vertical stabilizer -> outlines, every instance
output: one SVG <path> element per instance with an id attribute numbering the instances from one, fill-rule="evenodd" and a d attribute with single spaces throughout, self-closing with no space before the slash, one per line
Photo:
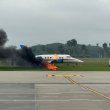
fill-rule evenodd
<path id="1" fill-rule="evenodd" d="M 24 45 L 20 45 L 21 49 Z"/>

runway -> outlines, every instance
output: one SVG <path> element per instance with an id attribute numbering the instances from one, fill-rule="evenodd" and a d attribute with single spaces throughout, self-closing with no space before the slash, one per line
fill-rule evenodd
<path id="1" fill-rule="evenodd" d="M 0 74 L 0 110 L 109 110 L 110 108 L 110 72 L 99 72 L 93 71 L 95 72 L 84 71 L 80 72 L 76 71 L 1 71 Z"/>

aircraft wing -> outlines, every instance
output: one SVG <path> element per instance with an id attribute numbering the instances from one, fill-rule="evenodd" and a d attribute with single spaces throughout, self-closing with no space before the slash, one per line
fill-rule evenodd
<path id="1" fill-rule="evenodd" d="M 52 63 L 53 61 L 54 60 L 50 60 L 46 61 L 43 62 L 45 62 Z"/>
<path id="2" fill-rule="evenodd" d="M 49 61 L 48 62 L 48 63 L 52 63 L 53 60 Z"/>

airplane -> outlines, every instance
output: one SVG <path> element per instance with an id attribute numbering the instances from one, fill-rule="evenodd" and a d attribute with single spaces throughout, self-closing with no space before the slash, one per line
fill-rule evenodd
<path id="1" fill-rule="evenodd" d="M 42 57 L 43 58 L 43 62 L 45 62 L 52 63 L 53 61 L 57 63 L 80 63 L 84 62 L 80 60 L 72 57 L 70 55 L 66 54 L 62 55 L 64 54 L 55 54 L 51 55 L 47 54 L 48 55 L 39 55 L 35 54 L 35 57 Z"/>
<path id="2" fill-rule="evenodd" d="M 74 58 L 67 54 L 51 54 L 53 55 L 47 54 L 43 55 L 35 54 L 36 59 L 38 57 L 42 57 L 43 58 L 43 62 L 51 63 L 55 62 L 56 63 L 68 63 L 66 64 L 71 63 L 76 63 L 77 66 L 77 63 L 81 63 L 84 62 L 78 59 Z M 24 45 L 20 45 L 21 49 Z"/>

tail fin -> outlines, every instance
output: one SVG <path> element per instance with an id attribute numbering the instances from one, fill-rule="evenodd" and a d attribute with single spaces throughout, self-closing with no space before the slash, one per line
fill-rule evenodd
<path id="1" fill-rule="evenodd" d="M 21 49 L 23 49 L 21 48 L 25 45 L 20 45 Z"/>

